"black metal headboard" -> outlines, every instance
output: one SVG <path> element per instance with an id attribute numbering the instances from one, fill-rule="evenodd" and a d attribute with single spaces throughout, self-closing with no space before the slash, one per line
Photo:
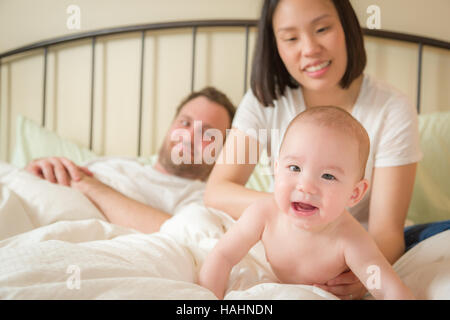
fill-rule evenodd
<path id="1" fill-rule="evenodd" d="M 257 20 L 202 20 L 200 21 L 185 21 L 162 23 L 145 24 L 112 28 L 75 34 L 38 42 L 5 52 L 0 54 L 0 66 L 1 64 L 1 59 L 31 50 L 42 48 L 44 56 L 43 77 L 42 126 L 45 126 L 47 71 L 47 62 L 48 48 L 52 46 L 72 41 L 84 39 L 92 39 L 91 45 L 92 49 L 90 107 L 90 133 L 89 148 L 92 149 L 93 129 L 93 123 L 95 64 L 95 47 L 97 37 L 118 34 L 134 32 L 141 32 L 141 50 L 139 90 L 140 94 L 139 101 L 139 129 L 138 154 L 140 154 L 140 142 L 142 123 L 142 101 L 145 42 L 145 33 L 148 31 L 156 31 L 181 28 L 192 28 L 192 45 L 191 80 L 191 91 L 193 90 L 195 81 L 195 71 L 196 37 L 198 28 L 207 27 L 230 27 L 245 28 L 245 56 L 243 88 L 244 93 L 247 89 L 248 52 L 249 48 L 249 28 L 257 26 Z M 450 42 L 447 42 L 426 37 L 394 32 L 372 29 L 363 28 L 364 35 L 374 37 L 399 41 L 413 43 L 418 45 L 418 53 L 417 70 L 418 74 L 417 95 L 417 110 L 420 114 L 422 75 L 422 68 L 423 46 L 429 46 L 450 50 Z"/>

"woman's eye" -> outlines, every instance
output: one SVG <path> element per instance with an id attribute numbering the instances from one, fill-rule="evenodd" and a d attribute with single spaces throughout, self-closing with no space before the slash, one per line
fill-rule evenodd
<path id="1" fill-rule="evenodd" d="M 298 37 L 287 37 L 283 40 L 286 42 L 292 42 L 298 39 L 296 38 Z"/>
<path id="2" fill-rule="evenodd" d="M 336 180 L 336 179 L 333 175 L 329 174 L 323 174 L 322 177 L 323 178 L 327 180 Z"/>
<path id="3" fill-rule="evenodd" d="M 290 171 L 296 172 L 300 172 L 301 170 L 298 166 L 294 165 L 291 165 L 288 167 Z"/>
<path id="4" fill-rule="evenodd" d="M 189 126 L 190 122 L 187 120 L 182 120 L 181 123 L 181 125 L 185 126 Z"/>
<path id="5" fill-rule="evenodd" d="M 318 28 L 317 33 L 319 33 L 323 32 L 329 29 L 329 27 L 324 27 L 319 29 Z"/>

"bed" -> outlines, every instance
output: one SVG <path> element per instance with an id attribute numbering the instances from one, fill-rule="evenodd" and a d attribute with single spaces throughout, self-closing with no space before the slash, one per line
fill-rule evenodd
<path id="1" fill-rule="evenodd" d="M 3 94 L 0 113 L 1 130 L 0 195 L 0 299 L 216 299 L 212 293 L 196 284 L 197 274 L 204 258 L 224 232 L 235 222 L 223 212 L 204 207 L 201 203 L 188 205 L 162 226 L 160 232 L 149 235 L 108 223 L 94 205 L 75 190 L 46 182 L 30 175 L 21 169 L 30 159 L 46 156 L 65 156 L 81 164 L 105 156 L 104 162 L 113 161 L 111 157 L 119 155 L 138 160 L 144 167 L 156 161 L 154 155 L 176 107 L 164 107 L 169 100 L 149 100 L 149 96 L 158 96 L 155 73 L 163 67 L 147 69 L 156 65 L 145 60 L 159 42 L 151 38 L 154 31 L 179 41 L 191 51 L 189 67 L 183 66 L 183 95 L 205 84 L 220 83 L 211 72 L 203 70 L 199 61 L 215 59 L 203 56 L 215 50 L 206 50 L 211 32 L 231 32 L 230 41 L 242 40 L 238 45 L 240 84 L 234 82 L 230 92 L 236 105 L 248 86 L 248 73 L 256 21 L 193 21 L 133 26 L 79 34 L 29 45 L 0 55 L 1 79 L 10 83 L 17 59 L 34 59 L 37 55 L 43 69 L 38 83 L 42 90 L 37 108 L 31 110 L 10 102 L 10 93 Z M 448 55 L 450 44 L 432 39 L 377 30 L 364 30 L 367 37 L 381 38 L 381 45 L 386 45 L 385 41 L 394 41 L 416 48 L 417 78 L 414 97 L 420 117 L 421 143 L 425 156 L 419 167 L 408 219 L 413 223 L 450 219 L 450 162 L 450 104 L 438 110 L 424 106 L 423 74 L 428 70 L 423 58 L 426 47 Z M 450 299 L 450 230 L 423 241 L 404 255 L 393 265 L 399 275 L 420 299 Z M 232 271 L 225 299 L 306 299 L 310 300 L 337 299 L 332 294 L 311 286 L 279 284 L 265 259 L 263 247 L 259 242 Z M 104 74 L 109 65 L 105 38 L 127 42 L 126 34 L 131 34 L 135 63 L 133 109 L 124 116 L 120 111 L 118 117 L 125 117 L 127 124 L 120 126 L 122 134 L 132 127 L 121 141 L 113 129 L 116 119 L 107 118 L 118 109 L 105 89 Z M 54 48 L 62 45 L 86 53 L 84 93 L 74 92 L 82 97 L 79 109 L 68 111 L 60 99 L 73 97 L 72 93 L 51 89 L 57 80 L 61 61 L 71 61 Z M 264 191 L 268 186 L 268 177 L 259 173 L 263 166 L 259 164 L 247 186 Z M 117 179 L 118 188 L 127 189 L 130 178 L 124 175 Z M 107 179 L 108 171 L 100 166 L 95 173 Z M 73 121 L 72 117 L 81 120 L 75 125 L 68 123 L 66 117 Z M 4 90 L 9 84 L 1 81 L 0 89 Z M 179 30 L 181 37 L 172 37 Z M 448 90 L 448 81 L 441 85 Z"/>

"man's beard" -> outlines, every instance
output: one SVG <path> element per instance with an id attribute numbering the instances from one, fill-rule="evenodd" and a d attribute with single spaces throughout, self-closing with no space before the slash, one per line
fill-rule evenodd
<path id="1" fill-rule="evenodd" d="M 206 181 L 214 165 L 212 164 L 200 163 L 202 164 L 194 164 L 194 156 L 192 155 L 191 159 L 191 163 L 186 164 L 184 163 L 176 164 L 173 162 L 171 157 L 172 147 L 170 143 L 164 143 L 161 148 L 159 152 L 159 156 L 158 161 L 164 168 L 168 173 L 184 178 L 189 179 L 195 180 L 196 179 Z"/>

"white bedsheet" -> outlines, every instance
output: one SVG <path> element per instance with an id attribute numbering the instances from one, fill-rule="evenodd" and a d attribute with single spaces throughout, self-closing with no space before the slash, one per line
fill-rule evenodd
<path id="1" fill-rule="evenodd" d="M 82 195 L 75 190 L 55 185 L 34 177 L 5 163 L 0 163 L 0 299 L 216 299 L 212 293 L 196 284 L 197 276 L 202 261 L 221 235 L 233 222 L 229 217 L 218 211 L 208 210 L 197 203 L 187 206 L 173 218 L 164 224 L 160 232 L 148 235 L 108 223 L 97 209 Z M 408 252 L 396 263 L 395 268 L 406 284 L 410 286 L 419 299 L 450 299 L 450 230 L 425 241 Z M 278 284 L 266 261 L 261 244 L 257 244 L 246 257 L 232 271 L 225 299 L 337 299 L 332 294 L 310 286 Z"/>

